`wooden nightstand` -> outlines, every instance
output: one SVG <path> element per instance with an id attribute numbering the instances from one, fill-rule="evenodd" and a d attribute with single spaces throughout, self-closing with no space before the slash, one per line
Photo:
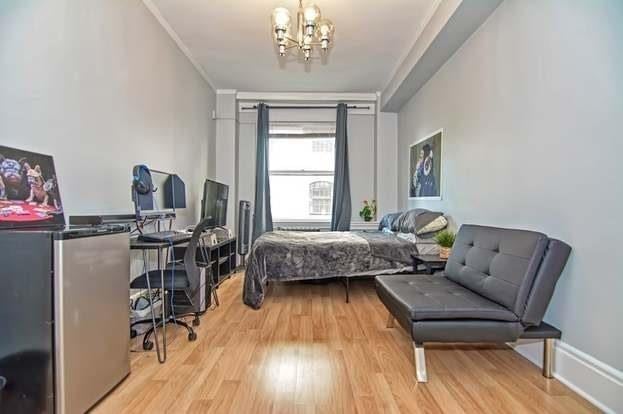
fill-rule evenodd
<path id="1" fill-rule="evenodd" d="M 413 255 L 413 273 L 418 273 L 418 265 L 424 265 L 426 274 L 432 274 L 437 271 L 444 270 L 448 259 L 443 259 L 438 256 L 440 255 Z"/>

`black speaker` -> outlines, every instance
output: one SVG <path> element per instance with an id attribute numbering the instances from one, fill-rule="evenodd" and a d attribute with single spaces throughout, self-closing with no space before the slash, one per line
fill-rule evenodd
<path id="1" fill-rule="evenodd" d="M 164 208 L 170 209 L 179 208 L 186 208 L 186 201 L 185 184 L 181 178 L 177 174 L 169 175 L 165 181 L 163 190 L 164 192 Z"/>
<path id="2" fill-rule="evenodd" d="M 243 256 L 243 264 L 244 262 L 244 257 L 249 251 L 250 229 L 251 207 L 251 202 L 242 200 L 239 202 L 238 221 L 238 254 Z"/>

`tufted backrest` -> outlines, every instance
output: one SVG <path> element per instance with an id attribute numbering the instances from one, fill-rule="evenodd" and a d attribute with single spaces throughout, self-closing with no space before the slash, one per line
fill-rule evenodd
<path id="1" fill-rule="evenodd" d="M 526 302 L 549 241 L 548 236 L 537 232 L 471 225 L 463 225 L 459 231 L 445 270 L 446 276 L 453 281 L 505 307 L 521 317 L 525 310 Z"/>

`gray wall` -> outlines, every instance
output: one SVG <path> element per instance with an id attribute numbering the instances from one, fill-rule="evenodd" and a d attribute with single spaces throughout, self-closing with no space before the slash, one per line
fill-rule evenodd
<path id="1" fill-rule="evenodd" d="M 26 0 L 2 0 L 0 6 L 0 139 L 2 144 L 54 155 L 64 204 L 67 214 L 103 212 L 130 212 L 132 207 L 130 195 L 131 169 L 134 164 L 146 163 L 153 168 L 177 172 L 185 180 L 190 208 L 183 210 L 179 225 L 197 221 L 202 179 L 207 175 L 209 143 L 215 135 L 211 112 L 215 105 L 215 94 L 173 42 L 140 0 L 64 0 L 48 1 Z"/>
<path id="2" fill-rule="evenodd" d="M 620 217 L 623 207 L 623 175 L 621 126 L 623 111 L 623 5 L 620 0 L 604 1 L 559 0 L 551 1 L 506 0 L 487 21 L 416 95 L 404 106 L 399 115 L 399 202 L 401 206 L 418 206 L 445 211 L 458 223 L 476 223 L 539 230 L 570 243 L 574 249 L 545 319 L 563 329 L 563 341 L 618 369 L 623 369 L 623 330 L 621 324 L 623 313 L 623 280 L 620 261 L 622 227 Z M 408 144 L 439 128 L 444 128 L 443 181 L 444 192 L 442 201 L 407 201 Z"/>
<path id="3" fill-rule="evenodd" d="M 391 113 L 379 112 L 377 116 L 378 120 L 376 148 L 377 211 L 377 220 L 381 220 L 384 214 L 397 212 L 397 188 L 398 174 L 396 162 L 396 155 L 398 142 L 398 134 L 397 113 Z"/>

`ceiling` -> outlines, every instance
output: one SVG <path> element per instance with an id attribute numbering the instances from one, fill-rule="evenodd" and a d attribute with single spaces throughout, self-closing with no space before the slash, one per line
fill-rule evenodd
<path id="1" fill-rule="evenodd" d="M 438 4 L 438 0 L 315 0 L 324 17 L 330 18 L 336 26 L 335 39 L 332 49 L 326 59 L 316 58 L 308 66 L 291 54 L 285 59 L 279 57 L 275 49 L 270 24 L 270 15 L 274 7 L 285 6 L 294 14 L 299 0 L 144 0 L 151 5 L 179 39 L 181 46 L 202 69 L 214 88 L 264 92 L 320 91 L 327 92 L 368 92 L 381 91 L 388 83 L 396 69 L 408 53 L 426 23 Z"/>

